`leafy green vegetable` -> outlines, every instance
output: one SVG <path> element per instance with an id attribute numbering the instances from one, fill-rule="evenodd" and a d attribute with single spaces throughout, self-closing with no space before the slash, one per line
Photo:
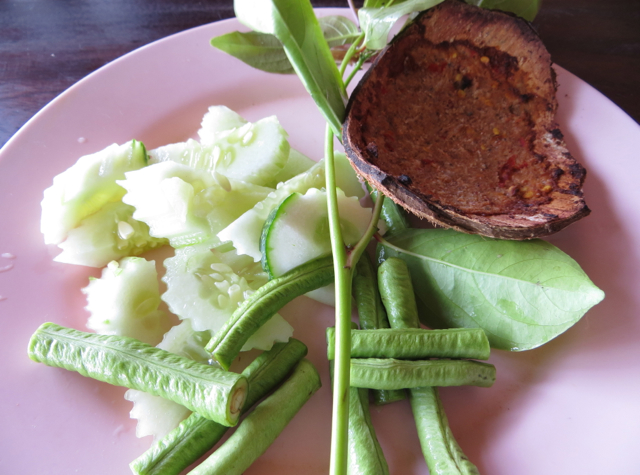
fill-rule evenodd
<path id="1" fill-rule="evenodd" d="M 400 18 L 406 15 L 428 9 L 442 2 L 442 0 L 409 0 L 395 4 L 389 7 L 375 8 L 363 8 L 358 11 L 358 16 L 362 30 L 365 34 L 365 39 L 364 44 L 368 49 L 377 50 L 384 48 L 387 44 L 388 36 L 391 29 Z"/>
<path id="2" fill-rule="evenodd" d="M 359 36 L 360 32 L 357 25 L 347 18 L 343 16 L 328 16 L 317 18 L 324 37 L 330 48 L 351 44 Z"/>
<path id="3" fill-rule="evenodd" d="M 405 260 L 410 268 L 417 292 L 417 298 L 423 323 L 433 328 L 464 327 L 480 327 L 485 331 L 493 347 L 515 351 L 531 349 L 546 343 L 576 323 L 588 309 L 602 300 L 605 294 L 594 285 L 574 260 L 548 242 L 536 240 L 522 242 L 498 240 L 441 229 L 433 230 L 411 229 L 391 238 L 389 242 L 383 242 L 379 250 L 381 260 L 395 255 Z"/>
<path id="4" fill-rule="evenodd" d="M 540 7 L 541 0 L 465 0 L 466 3 L 488 9 L 495 9 L 513 13 L 529 21 L 533 21 Z"/>
<path id="5" fill-rule="evenodd" d="M 253 68 L 271 73 L 286 74 L 294 74 L 295 71 L 289 60 L 282 44 L 278 38 L 271 34 L 255 32 L 240 32 L 236 31 L 213 38 L 210 43 L 214 47 L 242 61 Z M 358 27 L 346 17 L 340 16 L 328 16 L 317 18 L 323 35 L 330 48 L 351 44 L 359 34 Z"/>
<path id="6" fill-rule="evenodd" d="M 387 4 L 393 2 L 394 4 L 393 0 L 365 0 L 363 4 L 363 8 L 379 8 L 383 7 Z M 402 1 L 404 0 L 399 0 Z M 401 2 L 396 2 L 399 3 Z"/>
<path id="7" fill-rule="evenodd" d="M 211 40 L 211 45 L 227 53 L 244 62 L 253 68 L 272 73 L 287 74 L 291 74 L 295 73 L 281 43 L 274 35 L 255 32 L 233 32 L 216 37 Z"/>
<path id="8" fill-rule="evenodd" d="M 340 132 L 345 110 L 346 92 L 338 70 L 310 2 L 295 0 L 272 0 L 268 1 L 252 0 L 235 0 L 234 5 L 235 13 L 239 21 L 256 32 L 274 35 L 281 43 L 294 69 L 336 135 L 340 137 Z"/>

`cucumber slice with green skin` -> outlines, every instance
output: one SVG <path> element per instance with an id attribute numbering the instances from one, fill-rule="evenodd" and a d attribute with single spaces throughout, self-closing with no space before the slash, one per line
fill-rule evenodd
<path id="1" fill-rule="evenodd" d="M 94 278 L 82 291 L 87 297 L 86 309 L 91 313 L 86 326 L 98 334 L 125 336 L 131 337 L 152 345 L 157 344 L 171 327 L 170 316 L 165 312 L 158 309 L 160 302 L 159 283 L 154 261 L 150 261 L 137 257 L 126 257 L 119 262 L 113 261 L 104 269 L 100 278 Z"/>
<path id="2" fill-rule="evenodd" d="M 58 244 L 65 239 L 70 229 L 75 228 L 82 219 L 96 212 L 105 204 L 112 201 L 119 201 L 126 191 L 115 182 L 125 177 L 125 172 L 138 169 L 147 165 L 148 157 L 144 146 L 140 141 L 133 140 L 122 145 L 113 144 L 96 153 L 79 158 L 76 163 L 53 179 L 53 185 L 45 190 L 42 204 L 41 230 L 46 244 Z"/>
<path id="3" fill-rule="evenodd" d="M 220 133 L 233 129 L 238 128 L 247 123 L 247 121 L 234 111 L 223 105 L 209 107 L 201 122 L 201 127 L 198 131 L 198 135 L 202 144 L 206 146 L 214 144 L 219 137 Z"/>
<path id="4" fill-rule="evenodd" d="M 204 170 L 197 170 L 183 164 L 168 161 L 151 165 L 143 169 L 127 173 L 126 179 L 118 182 L 127 192 L 122 201 L 137 208 L 132 217 L 149 225 L 151 235 L 158 238 L 168 238 L 173 248 L 204 242 L 217 243 L 216 234 L 269 194 L 272 189 L 234 180 L 226 180 L 222 182 Z"/>
<path id="5" fill-rule="evenodd" d="M 289 157 L 290 146 L 287 140 L 287 134 L 274 115 L 252 123 L 248 122 L 241 126 L 216 135 L 215 141 L 206 145 L 192 139 L 179 143 L 164 146 L 149 152 L 153 163 L 172 161 L 184 164 L 196 169 L 221 174 L 227 178 L 266 187 L 284 167 Z"/>
<path id="6" fill-rule="evenodd" d="M 189 319 L 194 330 L 199 331 L 209 330 L 214 333 L 220 329 L 244 300 L 268 280 L 259 263 L 255 263 L 250 257 L 237 254 L 231 245 L 226 244 L 212 249 L 205 245 L 189 246 L 176 250 L 175 256 L 165 260 L 166 273 L 162 280 L 167 284 L 167 290 L 161 297 L 167 304 L 172 312 L 182 319 Z M 281 316 L 277 315 L 247 342 L 243 350 L 254 348 L 269 350 L 275 341 L 285 341 L 292 336 L 293 329 Z"/>
<path id="7" fill-rule="evenodd" d="M 283 200 L 293 193 L 304 193 L 313 188 L 322 189 L 325 184 L 325 163 L 322 159 L 308 170 L 280 184 L 275 191 L 269 194 L 265 199 L 258 203 L 250 210 L 246 212 L 217 235 L 221 241 L 230 241 L 240 254 L 250 255 L 255 261 L 260 261 L 262 257 L 260 242 L 263 227 L 271 212 L 281 204 Z M 343 154 L 336 154 L 335 166 L 337 186 L 345 192 L 346 196 L 354 196 L 361 199 L 364 195 L 364 190 L 349 162 Z"/>
<path id="8" fill-rule="evenodd" d="M 154 238 L 149 235 L 149 227 L 144 223 L 133 218 L 135 208 L 119 201 L 105 204 L 99 211 L 83 219 L 76 228 L 70 230 L 67 239 L 58 245 L 63 251 L 53 259 L 57 262 L 101 268 L 105 266 L 110 262 L 128 256 L 137 256 L 148 250 L 162 246 L 169 242 L 165 239 Z"/>
<path id="9" fill-rule="evenodd" d="M 316 189 L 310 189 L 306 194 L 294 193 L 284 200 L 280 206 L 273 211 L 264 226 L 261 238 L 262 264 L 270 278 L 275 278 L 300 265 L 311 260 L 331 253 L 331 246 L 326 192 Z M 342 234 L 346 245 L 355 245 L 368 228 L 371 218 L 371 210 L 362 207 L 356 197 L 347 197 L 339 188 L 337 194 Z M 328 286 L 308 293 L 307 296 L 332 306 L 335 300 L 333 286 Z"/>

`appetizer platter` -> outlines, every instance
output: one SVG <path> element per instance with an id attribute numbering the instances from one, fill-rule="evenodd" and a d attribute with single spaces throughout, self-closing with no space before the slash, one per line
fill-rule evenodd
<path id="1" fill-rule="evenodd" d="M 125 390 L 31 362 L 25 354 L 30 336 L 45 320 L 86 332 L 86 297 L 81 290 L 101 270 L 52 261 L 58 250 L 43 243 L 40 224 L 42 193 L 57 176 L 82 156 L 135 139 L 144 143 L 148 150 L 196 137 L 202 117 L 211 105 L 225 105 L 253 122 L 276 114 L 292 147 L 318 162 L 323 156 L 324 119 L 295 75 L 282 76 L 256 71 L 210 46 L 210 39 L 244 28 L 235 19 L 190 30 L 146 46 L 112 63 L 78 83 L 41 111 L 0 151 L 0 202 L 3 225 L 1 246 L 0 305 L 4 362 L 2 452 L 0 471 L 15 473 L 128 473 L 128 464 L 150 447 L 151 437 L 136 438 L 136 421 L 127 417 L 132 405 L 124 397 Z M 633 288 L 638 276 L 637 215 L 638 192 L 633 184 L 634 154 L 640 144 L 640 128 L 594 89 L 558 66 L 554 66 L 558 82 L 558 119 L 568 147 L 589 172 L 584 189 L 592 214 L 546 239 L 576 260 L 607 297 L 568 331 L 541 347 L 524 352 L 492 351 L 489 362 L 497 368 L 497 379 L 491 388 L 468 386 L 441 389 L 441 397 L 453 432 L 464 453 L 485 473 L 585 473 L 604 470 L 627 474 L 635 465 L 632 449 L 640 434 L 635 421 L 640 414 L 635 395 L 640 388 L 636 359 L 639 355 L 637 314 L 640 304 Z M 280 313 L 293 326 L 293 336 L 309 346 L 308 358 L 320 372 L 322 386 L 247 473 L 328 473 L 331 431 L 331 385 L 324 330 L 334 325 L 334 308 L 302 296 L 286 305 Z M 408 401 L 371 407 L 371 416 L 391 473 L 429 473 L 421 453 Z M 161 270 L 166 250 L 158 249 L 145 254 Z M 350 15 L 349 10 L 318 10 L 318 16 Z M 240 356 L 244 366 L 256 355 L 250 352 Z"/>

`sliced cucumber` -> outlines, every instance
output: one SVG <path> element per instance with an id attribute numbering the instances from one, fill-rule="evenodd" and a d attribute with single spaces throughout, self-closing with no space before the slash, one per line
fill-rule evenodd
<path id="1" fill-rule="evenodd" d="M 252 123 L 248 122 L 241 126 L 216 135 L 214 142 L 204 144 L 192 139 L 179 143 L 171 144 L 152 150 L 150 154 L 152 163 L 172 161 L 210 172 L 221 174 L 230 179 L 247 182 L 265 187 L 273 181 L 273 177 L 281 172 L 289 157 L 290 146 L 287 140 L 287 135 L 274 115 Z"/>
<path id="2" fill-rule="evenodd" d="M 211 106 L 203 117 L 201 127 L 198 131 L 198 135 L 202 144 L 206 146 L 214 144 L 219 137 L 221 133 L 243 126 L 247 121 L 234 111 L 222 105 Z"/>
<path id="3" fill-rule="evenodd" d="M 113 261 L 103 269 L 101 278 L 90 280 L 89 285 L 81 290 L 88 296 L 86 309 L 91 313 L 86 326 L 100 334 L 128 336 L 153 345 L 158 343 L 171 326 L 169 315 L 158 308 L 160 303 L 159 284 L 154 261 L 150 261 L 137 257 L 126 257 L 119 262 Z"/>
<path id="4" fill-rule="evenodd" d="M 336 179 L 336 186 L 345 193 L 346 196 L 350 197 L 354 196 L 360 199 L 365 196 L 365 190 L 362 183 L 359 179 L 350 162 L 344 153 L 335 153 L 334 163 Z"/>
<path id="5" fill-rule="evenodd" d="M 262 257 L 260 249 L 260 239 L 264 225 L 273 209 L 279 206 L 283 200 L 293 193 L 306 193 L 309 189 L 325 187 L 325 161 L 321 160 L 306 171 L 280 184 L 276 190 L 224 229 L 218 233 L 218 238 L 222 241 L 231 241 L 239 253 L 249 255 L 256 261 L 260 261 Z M 337 186 L 344 191 L 347 196 L 353 196 L 360 198 L 364 196 L 364 191 L 353 169 L 344 155 L 335 155 Z"/>
<path id="6" fill-rule="evenodd" d="M 286 181 L 298 175 L 307 171 L 317 163 L 300 152 L 292 148 L 290 148 L 289 156 L 286 163 L 281 171 L 275 175 L 267 185 L 273 188 L 276 188 L 278 184 Z"/>
<path id="7" fill-rule="evenodd" d="M 67 239 L 58 245 L 62 249 L 62 253 L 55 257 L 54 261 L 64 263 L 94 267 L 104 267 L 110 262 L 128 256 L 137 256 L 148 250 L 159 247 L 168 243 L 166 239 L 150 237 L 148 225 L 133 218 L 135 208 L 120 201 L 105 204 L 99 211 L 83 219 L 76 228 L 70 229 Z"/>
<path id="8" fill-rule="evenodd" d="M 308 261 L 331 253 L 331 247 L 326 192 L 316 189 L 311 189 L 305 194 L 294 193 L 284 200 L 280 206 L 273 211 L 265 224 L 261 238 L 262 264 L 270 278 L 275 278 Z M 337 190 L 341 230 L 346 245 L 354 245 L 362 237 L 371 220 L 371 210 L 362 207 L 356 197 L 347 198 L 341 190 Z M 334 305 L 333 288 L 329 286 L 312 292 L 307 295 L 323 303 Z"/>
<path id="9" fill-rule="evenodd" d="M 215 157 L 219 145 L 220 155 L 217 161 L 216 171 L 231 179 L 239 180 L 265 186 L 272 181 L 272 177 L 280 172 L 288 160 L 290 148 L 286 133 L 275 116 L 271 116 L 260 120 L 254 123 L 248 123 L 234 130 L 227 134 L 213 146 L 212 150 Z"/>
<path id="10" fill-rule="evenodd" d="M 263 272 L 259 263 L 255 263 L 250 257 L 237 254 L 231 245 L 224 244 L 212 249 L 205 245 L 196 245 L 177 249 L 174 257 L 165 260 L 166 273 L 162 280 L 167 284 L 167 290 L 161 297 L 168 305 L 170 310 L 182 319 L 189 319 L 194 330 L 217 332 L 238 307 L 245 298 L 267 282 L 267 275 Z M 257 348 L 269 350 L 274 341 L 285 341 L 292 335 L 293 329 L 281 316 L 276 315 L 270 325 L 264 327 L 248 342 L 244 349 Z"/>
<path id="11" fill-rule="evenodd" d="M 272 189 L 234 180 L 220 181 L 206 171 L 194 169 L 183 164 L 168 161 L 150 165 L 143 169 L 127 173 L 126 179 L 118 182 L 128 193 L 121 199 L 126 203 L 135 207 L 134 218 L 149 225 L 151 235 L 158 238 L 168 238 L 173 248 L 204 242 L 212 243 L 217 242 L 216 234 L 261 200 L 265 198 Z"/>
<path id="12" fill-rule="evenodd" d="M 120 200 L 126 191 L 115 182 L 124 178 L 127 171 L 135 170 L 146 166 L 148 158 L 144 144 L 135 140 L 121 145 L 114 144 L 96 153 L 81 157 L 75 164 L 53 179 L 53 185 L 45 190 L 42 204 L 41 230 L 46 244 L 58 244 L 66 238 L 69 230 L 77 226 L 82 219 L 96 212 L 107 202 Z"/>

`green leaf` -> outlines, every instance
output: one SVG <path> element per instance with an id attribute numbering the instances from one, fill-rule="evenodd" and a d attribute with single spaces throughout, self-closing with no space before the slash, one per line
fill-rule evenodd
<path id="1" fill-rule="evenodd" d="M 344 117 L 347 94 L 338 69 L 309 0 L 235 0 L 234 5 L 236 16 L 240 22 L 257 32 L 274 35 L 282 44 L 286 54 L 294 69 L 336 135 L 340 136 L 342 122 Z"/>
<path id="2" fill-rule="evenodd" d="M 346 17 L 342 16 L 328 16 L 317 18 L 324 37 L 330 48 L 350 44 L 358 37 L 360 33 L 357 25 Z"/>
<path id="3" fill-rule="evenodd" d="M 495 9 L 513 13 L 528 21 L 533 21 L 540 8 L 541 0 L 464 0 L 469 4 L 481 7 L 487 9 Z"/>
<path id="4" fill-rule="evenodd" d="M 470 328 L 480 327 L 485 331 L 493 347 L 515 351 L 531 349 L 546 343 L 576 323 L 587 310 L 604 299 L 604 293 L 596 287 L 573 259 L 549 243 L 541 240 L 521 241 L 498 240 L 441 229 L 434 230 L 410 229 L 392 238 L 379 249 L 379 259 L 396 256 L 405 260 L 410 268 L 423 323 L 433 328 L 465 327 Z"/>
<path id="5" fill-rule="evenodd" d="M 287 74 L 291 74 L 295 73 L 280 41 L 273 35 L 255 32 L 234 32 L 216 37 L 211 40 L 211 45 L 232 56 L 242 61 L 251 67 L 271 73 Z"/>
<path id="6" fill-rule="evenodd" d="M 363 4 L 363 8 L 380 8 L 386 6 L 384 5 L 388 3 L 388 0 L 365 0 Z"/>
<path id="7" fill-rule="evenodd" d="M 211 40 L 212 46 L 242 61 L 252 67 L 269 73 L 288 74 L 294 74 L 295 72 L 280 41 L 272 34 L 259 33 L 254 31 L 248 32 L 237 32 L 237 31 L 216 37 Z M 334 47 L 349 44 L 355 40 L 359 34 L 358 27 L 346 17 L 340 16 L 327 16 L 318 19 L 323 35 L 329 46 Z"/>
<path id="8" fill-rule="evenodd" d="M 443 1 L 444 0 L 408 0 L 393 5 L 389 7 L 377 8 L 361 8 L 358 12 L 359 21 L 363 32 L 365 32 L 365 45 L 368 49 L 375 50 L 379 50 L 383 48 L 387 45 L 388 36 L 390 31 L 397 21 L 403 16 L 429 9 Z"/>

